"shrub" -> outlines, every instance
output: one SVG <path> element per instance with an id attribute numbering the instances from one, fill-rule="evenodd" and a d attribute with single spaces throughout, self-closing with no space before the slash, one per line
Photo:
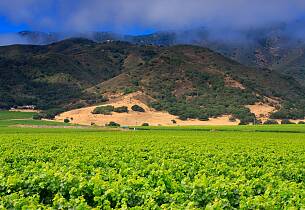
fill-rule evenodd
<path id="1" fill-rule="evenodd" d="M 120 127 L 120 124 L 119 124 L 115 122 L 112 121 L 107 124 L 106 125 L 106 126 L 111 127 Z"/>
<path id="2" fill-rule="evenodd" d="M 132 87 L 127 87 L 123 90 L 123 94 L 126 95 L 132 93 L 136 91 L 136 89 Z"/>
<path id="3" fill-rule="evenodd" d="M 201 115 L 197 118 L 201 121 L 209 121 L 209 117 L 206 115 Z"/>
<path id="4" fill-rule="evenodd" d="M 179 118 L 180 120 L 185 121 L 189 118 L 185 115 L 180 115 Z"/>
<path id="5" fill-rule="evenodd" d="M 138 105 L 134 105 L 130 108 L 134 111 L 139 112 L 145 112 L 145 110 L 141 107 Z"/>
<path id="6" fill-rule="evenodd" d="M 249 122 L 241 120 L 240 121 L 239 125 L 248 125 L 249 123 Z"/>
<path id="7" fill-rule="evenodd" d="M 44 118 L 45 119 L 54 119 L 56 115 L 57 115 L 65 111 L 64 109 L 48 109 L 50 110 L 46 110 L 40 113 L 37 113 L 33 115 L 33 119 L 38 120 L 40 120 Z"/>
<path id="8" fill-rule="evenodd" d="M 35 120 L 41 120 L 42 119 L 42 115 L 39 113 L 35 113 L 32 118 Z"/>
<path id="9" fill-rule="evenodd" d="M 299 121 L 298 124 L 305 124 L 305 122 L 303 121 Z"/>
<path id="10" fill-rule="evenodd" d="M 70 121 L 70 120 L 66 118 L 65 120 L 64 118 L 64 123 L 69 123 Z"/>
<path id="11" fill-rule="evenodd" d="M 266 121 L 262 124 L 268 125 L 275 124 L 280 124 L 275 120 L 270 119 Z"/>
<path id="12" fill-rule="evenodd" d="M 229 119 L 230 122 L 236 122 L 236 118 L 232 116 L 230 116 Z"/>
<path id="13" fill-rule="evenodd" d="M 178 123 L 176 121 L 176 120 L 175 121 L 174 119 L 170 121 L 174 124 Z"/>
<path id="14" fill-rule="evenodd" d="M 157 111 L 161 111 L 162 109 L 162 105 L 158 102 L 153 102 L 149 105 Z"/>
<path id="15" fill-rule="evenodd" d="M 9 110 L 10 108 L 11 107 L 7 104 L 3 102 L 0 102 L 0 110 Z"/>
<path id="16" fill-rule="evenodd" d="M 118 107 L 114 108 L 114 112 L 121 113 L 127 113 L 128 111 L 128 107 L 124 106 L 120 106 L 122 107 Z"/>
<path id="17" fill-rule="evenodd" d="M 294 124 L 296 123 L 289 121 L 291 120 L 285 119 L 281 121 L 281 124 Z"/>
<path id="18" fill-rule="evenodd" d="M 142 126 L 149 126 L 149 124 L 147 123 L 143 123 Z"/>
<path id="19" fill-rule="evenodd" d="M 92 112 L 92 114 L 100 114 L 107 115 L 111 115 L 111 111 L 112 112 L 114 111 L 114 107 L 110 105 L 106 105 L 108 106 L 104 106 L 96 107 Z"/>

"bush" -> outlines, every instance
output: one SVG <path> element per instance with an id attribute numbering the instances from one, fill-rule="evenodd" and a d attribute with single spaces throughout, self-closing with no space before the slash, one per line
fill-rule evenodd
<path id="1" fill-rule="evenodd" d="M 143 123 L 142 126 L 149 126 L 149 124 L 147 123 Z"/>
<path id="2" fill-rule="evenodd" d="M 106 105 L 108 106 L 104 106 L 96 107 L 92 112 L 92 114 L 99 114 L 108 115 L 112 115 L 110 114 L 114 111 L 114 107 L 110 105 Z"/>
<path id="3" fill-rule="evenodd" d="M 119 124 L 115 122 L 112 121 L 107 124 L 106 125 L 106 126 L 111 127 L 120 127 L 120 124 Z"/>
<path id="4" fill-rule="evenodd" d="M 50 110 L 46 110 L 40 113 L 37 113 L 33 115 L 33 119 L 36 120 L 40 120 L 44 118 L 45 119 L 51 119 L 51 120 L 55 118 L 55 116 L 65 111 L 64 109 L 48 109 Z"/>
<path id="5" fill-rule="evenodd" d="M 41 120 L 42 119 L 42 115 L 38 113 L 35 113 L 32 118 L 35 120 Z"/>
<path id="6" fill-rule="evenodd" d="M 124 106 L 119 107 L 114 108 L 114 110 L 112 111 L 119 113 L 127 113 L 128 111 L 128 107 Z"/>
<path id="7" fill-rule="evenodd" d="M 139 112 L 145 112 L 145 110 L 141 107 L 138 105 L 134 105 L 130 108 L 134 111 Z"/>
<path id="8" fill-rule="evenodd" d="M 197 118 L 201 121 L 209 121 L 209 117 L 206 115 L 201 115 Z"/>
<path id="9" fill-rule="evenodd" d="M 175 121 L 174 119 L 170 121 L 174 124 L 178 123 L 176 121 L 176 120 Z"/>
<path id="10" fill-rule="evenodd" d="M 281 121 L 281 124 L 294 124 L 296 123 L 289 121 L 291 120 L 285 119 Z"/>
<path id="11" fill-rule="evenodd" d="M 305 122 L 303 121 L 299 121 L 298 124 L 305 124 Z"/>
<path id="12" fill-rule="evenodd" d="M 127 87 L 123 90 L 123 94 L 126 95 L 132 93 L 136 91 L 136 89 L 132 87 Z"/>
<path id="13" fill-rule="evenodd" d="M 11 107 L 7 104 L 3 102 L 0 102 L 0 110 L 9 110 L 10 108 Z"/>
<path id="14" fill-rule="evenodd" d="M 239 125 L 248 125 L 249 123 L 249 122 L 241 120 L 240 121 Z"/>
<path id="15" fill-rule="evenodd" d="M 64 118 L 64 123 L 69 123 L 70 121 L 70 120 L 66 118 L 65 120 Z"/>
<path id="16" fill-rule="evenodd" d="M 255 121 L 255 125 L 261 125 L 262 124 L 262 120 L 258 119 L 256 120 Z"/>
<path id="17" fill-rule="evenodd" d="M 262 124 L 266 125 L 277 124 L 279 124 L 276 120 L 272 120 L 270 119 L 266 121 Z"/>
<path id="18" fill-rule="evenodd" d="M 161 111 L 162 109 L 162 105 L 158 102 L 153 102 L 149 105 L 157 111 Z"/>
<path id="19" fill-rule="evenodd" d="M 230 122 L 236 122 L 236 118 L 232 116 L 230 116 L 229 119 Z"/>
<path id="20" fill-rule="evenodd" d="M 185 121 L 189 118 L 185 115 L 180 115 L 179 118 L 180 120 Z"/>

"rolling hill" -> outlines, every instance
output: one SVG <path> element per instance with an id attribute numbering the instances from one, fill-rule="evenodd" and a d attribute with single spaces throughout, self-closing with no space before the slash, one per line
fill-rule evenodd
<path id="1" fill-rule="evenodd" d="M 292 77 L 304 86 L 305 84 L 305 64 L 304 60 L 305 52 L 305 41 L 302 35 L 297 33 L 304 28 L 304 22 L 296 21 L 289 24 L 282 24 L 272 25 L 266 28 L 254 29 L 232 32 L 228 31 L 221 33 L 203 27 L 190 30 L 180 31 L 170 31 L 158 32 L 146 35 L 125 35 L 106 32 L 93 32 L 73 34 L 50 33 L 26 31 L 19 32 L 18 34 L 24 43 L 40 45 L 49 44 L 71 37 L 81 37 L 101 43 L 108 40 L 119 41 L 126 41 L 138 45 L 171 46 L 182 44 L 189 44 L 196 45 L 208 48 L 242 64 L 247 66 L 271 69 Z"/>
<path id="2" fill-rule="evenodd" d="M 145 93 L 152 100 L 146 101 L 148 105 L 156 110 L 165 110 L 181 119 L 196 118 L 202 120 L 227 114 L 232 115 L 243 123 L 252 122 L 255 117 L 246 106 L 260 102 L 273 105 L 278 111 L 272 115 L 276 118 L 304 118 L 305 114 L 304 103 L 305 92 L 303 87 L 291 77 L 265 68 L 258 69 L 244 66 L 215 52 L 203 47 L 187 45 L 170 46 L 166 47 L 143 45 L 135 45 L 120 41 L 110 41 L 99 43 L 81 38 L 77 39 L 68 39 L 48 45 L 17 45 L 0 47 L 0 107 L 7 108 L 17 105 L 36 105 L 38 109 L 47 110 L 49 119 L 60 112 L 103 102 L 107 100 L 107 93 L 119 93 L 126 94 L 138 91 Z"/>

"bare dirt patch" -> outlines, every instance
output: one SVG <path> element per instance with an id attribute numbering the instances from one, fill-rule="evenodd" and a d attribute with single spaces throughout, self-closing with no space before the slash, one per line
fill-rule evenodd
<path id="1" fill-rule="evenodd" d="M 251 105 L 245 106 L 250 109 L 251 113 L 255 114 L 256 117 L 260 119 L 268 119 L 272 113 L 276 111 L 276 109 L 275 107 L 270 105 L 266 103 L 262 103 L 260 102 L 253 105 Z"/>
<path id="2" fill-rule="evenodd" d="M 208 121 L 193 120 L 189 120 L 183 121 L 178 119 L 178 117 L 170 114 L 166 112 L 157 111 L 147 106 L 141 99 L 148 97 L 144 93 L 140 92 L 137 92 L 126 95 L 120 96 L 114 99 L 109 99 L 111 100 L 103 105 L 111 105 L 115 107 L 126 106 L 128 107 L 129 111 L 128 113 L 119 113 L 113 112 L 112 115 L 108 115 L 92 114 L 92 112 L 97 106 L 86 107 L 84 108 L 72 110 L 61 114 L 54 119 L 62 123 L 65 118 L 74 119 L 70 122 L 82 125 L 89 125 L 93 124 L 103 126 L 108 123 L 112 121 L 116 122 L 123 126 L 141 126 L 144 122 L 154 126 L 163 125 L 212 125 L 237 125 L 239 121 L 234 122 L 230 122 L 229 119 L 230 116 L 224 116 L 217 118 L 212 118 Z M 136 104 L 144 108 L 145 112 L 136 112 L 131 110 L 131 107 Z M 173 123 L 172 120 L 176 120 L 176 124 Z"/>
<path id="3" fill-rule="evenodd" d="M 237 88 L 242 90 L 246 89 L 241 83 L 235 80 L 230 77 L 229 78 L 228 76 L 224 78 L 224 82 L 227 87 L 230 87 Z"/>

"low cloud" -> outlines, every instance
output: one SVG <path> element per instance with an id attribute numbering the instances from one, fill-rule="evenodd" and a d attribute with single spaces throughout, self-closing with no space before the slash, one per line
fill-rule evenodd
<path id="1" fill-rule="evenodd" d="M 11 33 L 7 33 L 5 34 L 0 34 L 0 46 L 16 44 L 29 44 L 29 42 L 24 38 L 17 34 Z"/>
<path id="2" fill-rule="evenodd" d="M 133 27 L 153 28 L 157 30 L 178 29 L 182 29 L 203 26 L 207 26 L 213 28 L 222 28 L 227 27 L 233 29 L 239 29 L 262 27 L 275 23 L 290 22 L 302 17 L 305 13 L 305 2 L 302 0 L 266 0 L 196 0 L 114 0 L 110 1 L 102 0 L 67 0 L 63 1 L 57 0 L 44 1 L 38 0 L 1 0 L 0 5 L 0 14 L 7 17 L 12 21 L 19 23 L 24 22 L 37 30 L 70 31 L 89 31 L 101 29 L 110 29 L 114 31 L 127 31 Z"/>
<path id="3" fill-rule="evenodd" d="M 216 39 L 242 39 L 247 38 L 240 32 L 262 28 L 266 28 L 278 24 L 287 24 L 291 26 L 284 28 L 288 33 L 302 38 L 304 33 L 304 24 L 292 25 L 295 21 L 304 19 L 305 9 L 305 0 L 186 0 L 113 0 L 109 1 L 105 0 L 52 0 L 48 1 L 34 0 L 0 0 L 0 15 L 5 17 L 17 24 L 23 23 L 28 25 L 34 30 L 41 31 L 52 31 L 70 33 L 77 33 L 87 31 L 112 31 L 118 33 L 128 33 L 141 31 L 147 29 L 152 29 L 156 31 L 179 30 L 184 30 L 199 27 L 206 27 Z"/>

